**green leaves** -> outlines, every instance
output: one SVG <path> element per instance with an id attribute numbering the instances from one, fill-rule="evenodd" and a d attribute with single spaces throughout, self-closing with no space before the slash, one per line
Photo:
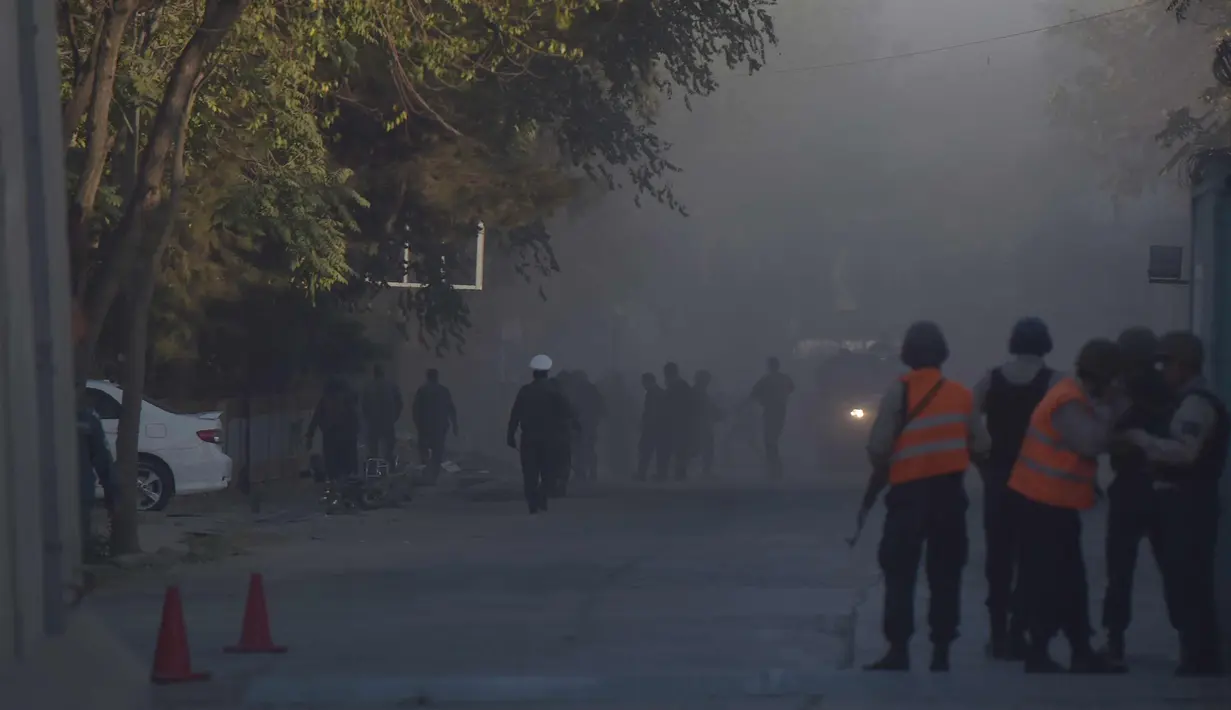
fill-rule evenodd
<path id="1" fill-rule="evenodd" d="M 713 62 L 758 70 L 774 37 L 766 0 L 254 0 L 210 60 L 190 128 L 186 157 L 189 178 L 174 244 L 166 258 L 162 323 L 193 323 L 207 332 L 212 303 L 246 298 L 257 285 L 313 302 L 329 294 L 353 294 L 353 282 L 380 283 L 391 269 L 399 269 L 405 248 L 455 262 L 479 220 L 484 221 L 493 247 L 527 275 L 558 270 L 544 221 L 590 178 L 611 189 L 624 183 L 684 213 L 670 190 L 669 146 L 654 133 L 653 115 L 660 99 L 707 94 L 715 89 Z M 201 21 L 200 0 L 162 0 L 138 13 L 134 25 L 152 30 L 125 34 L 112 133 L 136 132 L 138 146 L 144 139 L 141 117 L 150 115 L 160 100 L 173 64 Z M 419 319 L 425 340 L 457 342 L 467 322 L 464 302 L 432 267 L 424 276 L 430 288 L 404 295 L 405 311 Z M 62 62 L 70 80 L 92 38 L 93 5 L 72 0 L 78 22 L 71 41 L 62 30 Z M 116 216 L 122 173 L 114 156 L 101 193 L 100 232 Z"/>

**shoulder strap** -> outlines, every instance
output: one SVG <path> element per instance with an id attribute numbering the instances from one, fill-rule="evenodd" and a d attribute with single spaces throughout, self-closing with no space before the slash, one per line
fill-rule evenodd
<path id="1" fill-rule="evenodd" d="M 1054 371 L 1046 366 L 1042 366 L 1030 384 L 1033 387 L 1045 388 L 1050 389 L 1051 381 L 1054 376 Z"/>
<path id="2" fill-rule="evenodd" d="M 907 426 L 925 410 L 947 382 L 945 378 L 941 377 L 924 395 L 914 407 L 908 410 L 909 394 L 909 385 L 903 381 L 903 394 L 902 411 L 905 413 L 899 425 L 894 439 L 900 436 Z"/>

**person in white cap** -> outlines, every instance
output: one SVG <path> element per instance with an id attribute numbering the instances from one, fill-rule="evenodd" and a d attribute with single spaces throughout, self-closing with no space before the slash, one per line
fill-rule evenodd
<path id="1" fill-rule="evenodd" d="M 519 389 L 511 412 L 507 432 L 507 444 L 519 451 L 524 483 L 525 496 L 529 511 L 533 515 L 547 510 L 547 494 L 551 487 L 553 475 L 568 441 L 570 423 L 573 418 L 570 406 L 558 387 L 548 378 L 553 362 L 547 355 L 540 354 L 531 359 L 532 381 Z M 519 443 L 517 436 L 519 429 L 521 434 Z"/>

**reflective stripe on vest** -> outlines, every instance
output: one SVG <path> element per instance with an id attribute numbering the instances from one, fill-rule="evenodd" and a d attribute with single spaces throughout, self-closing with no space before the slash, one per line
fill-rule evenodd
<path id="1" fill-rule="evenodd" d="M 1019 455 L 1010 476 L 1009 487 L 1036 502 L 1068 509 L 1088 509 L 1094 505 L 1097 461 L 1079 454 L 1064 445 L 1052 422 L 1054 416 L 1061 406 L 1076 401 L 1089 407 L 1089 400 L 1076 381 L 1066 378 L 1054 386 L 1035 409 Z"/>
<path id="2" fill-rule="evenodd" d="M 969 390 L 957 383 L 946 381 L 921 413 L 909 422 L 896 440 L 890 466 L 890 484 L 901 484 L 936 476 L 966 471 L 970 463 L 968 444 L 968 422 L 973 413 L 973 397 Z M 907 390 L 907 410 L 902 416 L 913 410 L 941 377 L 937 369 L 926 369 L 913 372 L 900 378 Z"/>

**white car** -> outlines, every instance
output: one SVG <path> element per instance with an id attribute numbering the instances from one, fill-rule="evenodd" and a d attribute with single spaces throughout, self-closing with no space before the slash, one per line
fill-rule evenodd
<path id="1" fill-rule="evenodd" d="M 224 490 L 230 483 L 232 472 L 232 460 L 222 449 L 221 412 L 190 414 L 173 413 L 146 400 L 141 410 L 141 427 L 138 437 L 138 478 L 139 493 L 138 508 L 142 510 L 163 510 L 175 495 L 187 495 Z M 116 438 L 121 408 L 122 390 L 112 382 L 90 380 L 87 384 L 87 398 L 101 420 L 113 457 L 116 450 Z M 102 492 L 100 487 L 95 493 L 101 498 Z"/>

